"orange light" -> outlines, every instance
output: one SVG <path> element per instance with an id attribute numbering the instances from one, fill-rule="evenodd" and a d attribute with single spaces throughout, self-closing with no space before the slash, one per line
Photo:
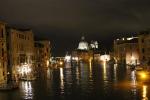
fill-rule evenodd
<path id="1" fill-rule="evenodd" d="M 63 62 L 59 61 L 61 62 L 58 64 L 63 65 Z"/>
<path id="2" fill-rule="evenodd" d="M 141 72 L 140 75 L 141 79 L 146 79 L 147 77 L 147 73 L 145 72 Z"/>

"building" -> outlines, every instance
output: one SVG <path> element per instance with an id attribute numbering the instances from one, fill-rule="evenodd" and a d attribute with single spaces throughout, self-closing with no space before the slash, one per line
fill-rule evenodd
<path id="1" fill-rule="evenodd" d="M 98 42 L 96 41 L 91 41 L 91 43 L 89 43 L 86 41 L 84 36 L 82 36 L 80 41 L 78 45 L 78 48 L 76 50 L 72 51 L 71 56 L 72 59 L 77 58 L 78 58 L 79 61 L 86 61 L 86 62 L 94 58 L 96 60 L 100 59 L 100 54 L 96 52 L 98 48 Z"/>
<path id="2" fill-rule="evenodd" d="M 34 45 L 34 36 L 32 30 L 28 29 L 19 29 L 8 27 L 7 30 L 7 45 L 9 58 L 8 59 L 8 67 L 10 68 L 10 72 L 12 76 L 11 76 L 14 80 L 18 80 L 18 78 L 27 78 L 32 77 L 34 76 L 35 64 L 34 58 L 35 54 Z"/>
<path id="3" fill-rule="evenodd" d="M 150 65 L 150 32 L 148 31 L 144 31 L 140 32 L 138 36 L 139 36 L 139 51 L 140 61 L 142 65 L 148 65 L 146 64 Z"/>
<path id="4" fill-rule="evenodd" d="M 81 38 L 81 42 L 80 40 L 78 47 L 78 50 L 89 50 L 89 47 L 88 42 L 85 41 L 85 37 L 83 35 Z"/>
<path id="5" fill-rule="evenodd" d="M 114 40 L 114 57 L 117 63 L 122 63 L 130 65 L 135 64 L 140 64 L 139 55 L 139 50 L 138 37 L 128 37 L 130 38 L 125 38 Z"/>
<path id="6" fill-rule="evenodd" d="M 43 51 L 44 45 L 35 41 L 34 47 L 35 45 L 35 49 L 36 57 L 35 55 L 36 66 L 38 67 L 43 66 L 43 63 L 40 63 L 44 61 L 43 60 L 44 52 Z"/>
<path id="7" fill-rule="evenodd" d="M 7 53 L 6 38 L 6 23 L 0 21 L 0 84 L 2 84 L 6 82 L 7 78 Z"/>
<path id="8" fill-rule="evenodd" d="M 42 40 L 44 41 L 35 41 L 35 45 L 36 55 L 36 61 L 38 65 L 39 66 L 43 66 L 41 67 L 48 69 L 46 68 L 50 66 L 50 62 L 51 52 L 50 54 L 51 48 L 50 41 L 46 40 Z"/>

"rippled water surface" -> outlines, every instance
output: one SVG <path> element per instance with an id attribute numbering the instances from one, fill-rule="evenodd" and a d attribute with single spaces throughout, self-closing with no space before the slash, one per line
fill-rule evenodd
<path id="1" fill-rule="evenodd" d="M 95 64 L 93 67 L 91 63 L 81 63 L 77 66 L 75 63 L 72 67 L 69 63 L 63 68 L 53 69 L 49 69 L 41 74 L 41 77 L 35 81 L 22 81 L 20 82 L 20 86 L 18 90 L 8 91 L 0 91 L 0 100 L 53 100 L 148 100 L 150 97 L 150 85 L 148 84 L 141 84 L 143 83 L 137 81 L 136 72 L 132 71 L 130 71 L 127 67 L 114 65 L 108 65 L 104 63 L 100 64 Z"/>

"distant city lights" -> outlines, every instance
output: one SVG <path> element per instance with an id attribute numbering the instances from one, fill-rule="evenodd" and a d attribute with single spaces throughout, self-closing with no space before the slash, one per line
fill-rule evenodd
<path id="1" fill-rule="evenodd" d="M 104 54 L 106 55 L 101 55 L 100 58 L 101 61 L 109 61 L 110 59 L 110 55 L 108 55 Z"/>

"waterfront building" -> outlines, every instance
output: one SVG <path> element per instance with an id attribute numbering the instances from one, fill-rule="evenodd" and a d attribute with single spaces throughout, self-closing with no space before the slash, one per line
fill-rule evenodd
<path id="1" fill-rule="evenodd" d="M 140 32 L 138 36 L 139 38 L 139 51 L 140 61 L 142 65 L 149 65 L 150 67 L 150 32 L 148 31 L 143 31 L 141 32 Z"/>
<path id="2" fill-rule="evenodd" d="M 12 76 L 10 76 L 14 79 L 12 80 L 18 80 L 18 78 L 23 79 L 30 78 L 34 76 L 35 64 L 34 58 L 35 54 L 34 49 L 34 35 L 32 31 L 33 30 L 27 29 L 18 29 L 10 27 L 7 27 L 7 45 L 9 58 L 8 59 L 8 66 L 10 70 L 10 72 Z"/>
<path id="3" fill-rule="evenodd" d="M 80 41 L 78 45 L 78 48 L 73 51 L 72 50 L 71 56 L 72 62 L 74 59 L 78 59 L 80 61 L 86 61 L 86 62 L 94 58 L 95 60 L 99 60 L 100 58 L 100 54 L 96 52 L 98 48 L 98 42 L 96 41 L 91 41 L 91 43 L 89 43 L 86 41 L 84 36 L 82 36 Z"/>
<path id="4" fill-rule="evenodd" d="M 42 67 L 47 69 L 50 65 L 51 50 L 51 45 L 49 40 L 44 40 L 42 41 L 35 41 L 35 45 L 36 57 L 35 56 L 36 60 L 36 61 L 39 67 L 41 66 Z"/>
<path id="5" fill-rule="evenodd" d="M 85 41 L 85 37 L 83 35 L 81 38 L 81 42 L 80 40 L 78 47 L 78 50 L 89 50 L 89 47 L 88 42 Z"/>
<path id="6" fill-rule="evenodd" d="M 10 74 L 8 73 L 7 72 L 7 53 L 6 38 L 6 23 L 5 22 L 1 22 L 0 20 L 0 84 L 2 84 L 6 82 L 7 78 L 7 74 Z"/>
<path id="7" fill-rule="evenodd" d="M 44 66 L 42 64 L 44 63 L 40 63 L 44 61 L 43 60 L 44 52 L 43 51 L 44 45 L 35 41 L 34 47 L 35 45 L 35 51 L 36 55 L 35 56 L 36 65 L 37 67 Z"/>
<path id="8" fill-rule="evenodd" d="M 130 38 L 126 38 L 118 39 L 114 40 L 114 57 L 117 63 L 122 63 L 126 64 L 131 65 L 139 64 L 140 63 L 139 58 L 139 48 L 138 41 L 138 37 L 128 37 Z"/>

